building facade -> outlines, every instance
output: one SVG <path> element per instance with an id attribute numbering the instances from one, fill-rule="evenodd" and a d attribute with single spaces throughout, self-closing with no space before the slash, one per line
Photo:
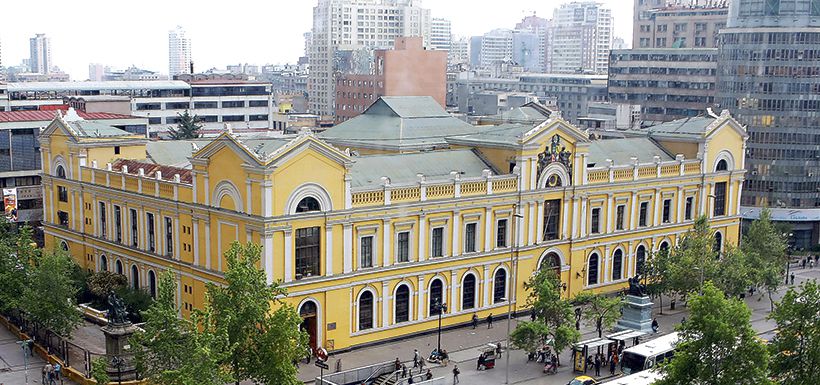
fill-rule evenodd
<path id="1" fill-rule="evenodd" d="M 233 241 L 262 244 L 261 268 L 269 282 L 278 282 L 289 291 L 286 299 L 302 315 L 311 345 L 340 350 L 436 329 L 439 316 L 430 305 L 440 301 L 449 305 L 441 318 L 443 327 L 465 323 L 475 314 L 481 317 L 526 309 L 524 282 L 538 269 L 551 269 L 559 275 L 568 298 L 584 290 L 611 292 L 622 290 L 655 250 L 674 247 L 699 214 L 709 216 L 717 240 L 716 250 L 737 242 L 739 193 L 743 181 L 744 130 L 725 113 L 684 136 L 678 135 L 669 142 L 680 154 L 672 158 L 660 139 L 646 138 L 594 141 L 555 114 L 538 126 L 504 125 L 491 132 L 476 128 L 426 144 L 423 133 L 412 142 L 421 147 L 447 142 L 450 148 L 436 151 L 350 155 L 309 134 L 287 138 L 236 137 L 228 132 L 206 143 L 152 142 L 108 129 L 100 136 L 89 136 L 75 130 L 72 122 L 56 118 L 41 137 L 47 247 L 62 247 L 86 270 L 121 272 L 134 284 L 155 294 L 158 273 L 170 269 L 178 278 L 177 300 L 184 316 L 205 304 L 205 283 L 220 283 L 226 265 L 222 255 Z M 449 117 L 420 117 L 412 101 L 384 101 L 372 112 L 383 114 L 375 128 L 388 134 L 399 120 L 431 119 L 442 123 Z M 138 161 L 158 150 L 156 145 L 176 148 L 165 161 L 178 166 Z M 426 123 L 404 128 L 424 133 Z"/>
<path id="2" fill-rule="evenodd" d="M 612 103 L 623 104 L 640 105 L 644 121 L 661 122 L 706 114 L 706 109 L 715 107 L 717 59 L 718 54 L 717 49 L 705 48 L 658 48 L 650 49 L 612 50 L 609 67 L 609 98 Z"/>
<path id="3" fill-rule="evenodd" d="M 749 219 L 757 217 L 760 207 L 766 206 L 774 208 L 773 219 L 791 223 L 794 247 L 807 248 L 817 245 L 820 240 L 820 134 L 820 37 L 820 2 L 809 0 L 737 0 L 732 3 L 728 25 L 721 33 L 721 46 L 719 50 L 717 84 L 717 102 L 724 108 L 730 109 L 747 128 L 750 136 L 747 158 L 748 179 L 744 188 L 743 209 Z"/>
<path id="4" fill-rule="evenodd" d="M 50 39 L 44 34 L 36 34 L 36 36 L 30 39 L 30 50 L 29 69 L 31 73 L 46 74 L 50 72 L 53 65 L 51 55 Z"/>
<path id="5" fill-rule="evenodd" d="M 430 44 L 430 49 L 449 51 L 451 47 L 453 37 L 451 29 L 451 21 L 443 18 L 432 18 L 431 21 Z"/>
<path id="6" fill-rule="evenodd" d="M 186 36 L 186 32 L 181 26 L 177 26 L 174 30 L 170 30 L 168 35 L 169 47 L 169 76 L 172 78 L 177 75 L 184 74 L 191 74 L 192 72 L 191 40 Z"/>
<path id="7" fill-rule="evenodd" d="M 726 27 L 729 1 L 718 0 L 710 1 L 693 1 L 674 4 L 659 4 L 651 0 L 635 0 L 635 25 L 633 29 L 633 48 L 718 48 L 718 31 Z"/>
<path id="8" fill-rule="evenodd" d="M 598 3 L 586 1 L 566 3 L 555 9 L 552 25 L 550 53 L 551 70 L 555 73 L 585 73 L 606 74 L 609 56 L 613 41 L 613 21 L 611 10 Z"/>
<path id="9" fill-rule="evenodd" d="M 421 7 L 421 0 L 318 0 L 318 4 L 313 9 L 313 27 L 311 33 L 312 42 L 309 46 L 309 61 L 310 69 L 308 81 L 310 112 L 331 118 L 335 111 L 335 95 L 336 75 L 352 72 L 347 70 L 349 57 L 362 52 L 366 53 L 376 49 L 390 49 L 395 39 L 406 36 L 419 36 L 423 38 L 425 48 L 430 45 L 431 21 L 430 10 Z"/>

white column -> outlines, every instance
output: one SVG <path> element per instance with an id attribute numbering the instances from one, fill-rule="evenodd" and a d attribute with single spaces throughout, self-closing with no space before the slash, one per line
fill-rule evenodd
<path id="1" fill-rule="evenodd" d="M 450 296 L 448 308 L 451 313 L 455 313 L 457 309 L 456 307 L 457 289 L 459 285 L 457 283 L 457 272 L 453 270 L 452 272 L 451 270 L 450 287 L 451 287 Z"/>
<path id="2" fill-rule="evenodd" d="M 701 188 L 701 191 L 699 199 L 700 199 L 700 215 L 706 215 L 708 197 L 707 194 L 707 187 L 705 183 Z"/>
<path id="3" fill-rule="evenodd" d="M 658 188 L 656 188 L 655 193 L 653 207 L 654 205 L 654 217 L 652 225 L 655 226 L 659 225 L 661 223 L 660 216 L 661 209 L 662 203 L 661 190 Z"/>
<path id="4" fill-rule="evenodd" d="M 736 214 L 740 214 L 742 191 L 743 183 L 739 181 L 738 180 L 737 187 L 737 199 L 735 202 L 735 207 L 734 205 L 735 211 L 734 211 Z"/>
<path id="5" fill-rule="evenodd" d="M 638 212 L 637 214 L 637 193 L 633 191 L 631 196 L 630 201 L 631 208 L 629 214 L 629 230 L 636 230 Z"/>
<path id="6" fill-rule="evenodd" d="M 211 259 L 211 241 L 210 236 L 211 230 L 210 225 L 210 221 L 206 220 L 204 224 L 205 244 L 205 263 L 206 269 L 211 269 L 212 264 Z M 147 237 L 142 238 L 148 238 Z"/>
<path id="7" fill-rule="evenodd" d="M 252 214 L 252 183 L 250 179 L 246 179 L 246 208 L 245 212 L 250 215 Z"/>
<path id="8" fill-rule="evenodd" d="M 418 276 L 418 304 L 417 308 L 418 312 L 417 320 L 421 320 L 425 318 L 424 309 L 426 308 L 425 303 L 424 295 L 426 291 L 425 280 L 424 276 Z"/>
<path id="9" fill-rule="evenodd" d="M 609 245 L 607 245 L 604 252 L 605 254 L 601 260 L 602 261 L 603 269 L 601 269 L 603 273 L 603 278 L 600 282 L 609 282 L 611 279 L 611 250 Z"/>
<path id="10" fill-rule="evenodd" d="M 181 238 L 180 231 L 179 217 L 175 216 L 173 220 L 174 222 L 174 232 L 173 236 L 174 246 L 173 244 L 174 250 L 174 258 L 178 260 L 181 259 L 180 238 Z"/>
<path id="11" fill-rule="evenodd" d="M 386 218 L 383 222 L 383 253 L 383 266 L 385 267 L 390 266 L 390 248 L 392 241 L 392 232 L 390 228 L 390 221 Z"/>
<path id="12" fill-rule="evenodd" d="M 292 236 L 292 230 L 288 229 L 284 231 L 284 283 L 291 282 L 293 278 L 293 260 L 292 249 L 293 245 Z"/>
<path id="13" fill-rule="evenodd" d="M 325 276 L 332 276 L 333 274 L 333 225 L 327 224 L 325 230 Z"/>
<path id="14" fill-rule="evenodd" d="M 588 208 L 587 210 L 588 202 L 587 197 L 582 197 L 580 205 L 581 206 L 580 217 L 580 238 L 586 237 L 587 233 L 587 216 Z"/>
<path id="15" fill-rule="evenodd" d="M 529 205 L 529 211 L 528 218 L 529 222 L 528 231 L 528 236 L 527 245 L 535 245 L 535 231 L 537 219 L 535 215 L 537 203 L 532 203 L 532 201 Z"/>
<path id="16" fill-rule="evenodd" d="M 77 218 L 75 204 L 75 200 L 77 195 L 76 191 L 72 191 L 70 196 L 71 204 L 71 219 L 69 225 L 71 229 L 77 231 L 77 224 L 76 226 Z"/>
<path id="17" fill-rule="evenodd" d="M 456 256 L 460 254 L 459 236 L 461 232 L 460 217 L 460 212 L 456 210 L 453 214 L 452 235 L 452 243 L 451 241 L 452 249 L 452 256 Z"/>
<path id="18" fill-rule="evenodd" d="M 614 197 L 612 193 L 608 193 L 607 208 L 607 225 L 606 232 L 608 233 L 612 233 L 613 229 L 613 217 L 614 207 L 613 209 L 614 201 Z"/>
<path id="19" fill-rule="evenodd" d="M 264 230 L 260 235 L 262 236 L 262 243 L 263 247 L 262 252 L 262 258 L 261 262 L 263 270 L 265 271 L 266 281 L 268 285 L 273 284 L 273 274 L 274 268 L 273 263 L 274 257 L 273 238 L 272 234 Z"/>
<path id="20" fill-rule="evenodd" d="M 388 282 L 386 281 L 382 283 L 382 298 L 381 303 L 382 315 L 381 326 L 382 328 L 387 327 L 388 323 L 388 311 L 390 307 L 389 304 L 389 291 Z"/>
<path id="21" fill-rule="evenodd" d="M 418 244 L 418 261 L 424 261 L 427 252 L 427 248 L 425 247 L 426 231 L 426 218 L 423 214 L 419 218 Z"/>
<path id="22" fill-rule="evenodd" d="M 580 228 L 582 223 L 580 219 L 580 197 L 573 197 L 573 208 L 572 221 L 573 225 L 572 238 L 576 238 L 580 236 L 581 233 Z M 577 222 L 577 227 L 575 226 Z"/>
<path id="23" fill-rule="evenodd" d="M 543 240 L 543 219 L 544 215 L 545 205 L 543 201 L 538 201 L 540 202 L 536 202 L 536 214 L 533 219 L 535 224 L 534 244 L 540 244 Z"/>
<path id="24" fill-rule="evenodd" d="M 198 219 L 192 219 L 193 251 L 193 262 L 195 266 L 200 266 L 199 243 L 199 223 Z M 129 238 L 130 236 L 130 230 L 129 233 Z"/>
<path id="25" fill-rule="evenodd" d="M 272 192 L 273 184 L 270 180 L 266 180 L 261 183 L 262 189 L 261 193 L 262 197 L 263 215 L 267 217 L 273 216 L 273 207 Z"/>
<path id="26" fill-rule="evenodd" d="M 562 239 L 566 239 L 570 237 L 571 231 L 569 219 L 570 205 L 569 199 L 564 199 L 563 204 L 563 208 L 561 212 L 562 221 L 562 225 L 561 231 L 563 235 Z M 539 229 L 543 220 L 543 213 L 539 213 Z M 539 231 L 538 237 L 541 238 L 541 234 Z M 543 212 L 543 204 L 541 204 L 542 210 Z"/>
<path id="27" fill-rule="evenodd" d="M 203 202 L 206 206 L 211 204 L 210 197 L 209 177 L 207 173 L 203 176 L 204 178 L 204 196 L 205 201 Z"/>
<path id="28" fill-rule="evenodd" d="M 726 208 L 725 212 L 727 216 L 734 215 L 735 213 L 733 209 L 736 205 L 734 193 L 734 184 L 730 177 L 728 184 L 728 194 L 726 198 Z"/>
<path id="29" fill-rule="evenodd" d="M 197 202 L 197 173 L 194 169 L 192 172 L 192 203 L 196 204 Z M 124 188 L 124 178 L 123 176 L 123 190 Z"/>
<path id="30" fill-rule="evenodd" d="M 490 275 L 489 266 L 485 265 L 483 268 L 483 279 L 481 280 L 482 284 L 483 307 L 488 308 L 490 305 L 489 288 L 492 277 Z"/>
<path id="31" fill-rule="evenodd" d="M 344 257 L 343 266 L 343 273 L 348 273 L 352 271 L 352 267 L 353 265 L 352 261 L 353 241 L 352 224 L 343 224 L 343 259 Z"/>
<path id="32" fill-rule="evenodd" d="M 492 212 L 489 207 L 485 209 L 484 223 L 485 221 L 484 242 L 484 252 L 487 252 L 491 250 L 492 230 L 492 222 L 493 224 L 492 216 Z"/>
<path id="33" fill-rule="evenodd" d="M 528 161 L 530 164 L 530 189 L 533 190 L 537 189 L 537 177 L 538 179 L 537 170 L 537 162 L 533 159 L 529 159 Z"/>

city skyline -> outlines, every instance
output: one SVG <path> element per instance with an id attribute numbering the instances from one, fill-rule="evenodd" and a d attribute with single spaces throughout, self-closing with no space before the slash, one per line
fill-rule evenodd
<path id="1" fill-rule="evenodd" d="M 0 60 L 5 66 L 16 66 L 29 56 L 29 39 L 37 33 L 44 33 L 52 39 L 53 64 L 71 75 L 72 80 L 87 79 L 89 63 L 99 63 L 116 68 L 127 68 L 131 65 L 165 73 L 168 69 L 168 31 L 181 24 L 197 49 L 193 54 L 195 71 L 199 72 L 236 63 L 273 64 L 293 63 L 304 54 L 304 33 L 312 27 L 312 10 L 316 1 L 304 2 L 278 8 L 288 13 L 281 17 L 271 16 L 271 12 L 249 12 L 254 7 L 238 8 L 213 7 L 213 11 L 208 11 L 208 2 L 200 3 L 203 16 L 188 20 L 183 16 L 188 11 L 185 4 L 146 1 L 140 9 L 130 9 L 127 20 L 146 20 L 142 25 L 129 27 L 121 23 L 122 18 L 89 11 L 89 9 L 108 9 L 102 1 L 88 1 L 85 7 L 62 9 L 58 12 L 43 14 L 38 24 L 27 23 L 25 18 L 9 18 L 0 27 L 0 38 L 3 48 Z M 452 23 L 453 34 L 459 36 L 480 35 L 494 28 L 512 28 L 522 18 L 535 12 L 538 16 L 551 18 L 554 8 L 568 1 L 540 2 L 532 0 L 514 0 L 506 3 L 503 9 L 471 3 L 463 0 L 426 0 L 421 4 L 432 11 L 432 17 L 450 19 Z M 612 9 L 615 22 L 615 35 L 631 42 L 632 28 L 632 7 L 617 7 L 617 0 L 598 0 Z M 20 3 L 10 3 L 5 8 L 8 15 L 24 15 L 28 10 Z M 275 15 L 278 7 L 266 6 Z M 46 8 L 51 3 L 57 2 L 45 1 Z M 248 42 L 236 41 L 244 37 Z"/>

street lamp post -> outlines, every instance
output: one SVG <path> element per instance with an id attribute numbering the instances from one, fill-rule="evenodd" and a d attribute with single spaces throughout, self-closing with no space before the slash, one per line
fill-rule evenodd
<path id="1" fill-rule="evenodd" d="M 28 379 L 28 367 L 29 357 L 31 354 L 31 346 L 34 342 L 30 339 L 26 340 L 17 342 L 21 347 L 24 357 L 24 368 L 25 384 L 27 385 L 29 384 Z"/>
<path id="2" fill-rule="evenodd" d="M 440 358 L 441 354 L 441 327 L 442 313 L 447 310 L 447 305 L 440 302 L 442 300 L 437 298 L 433 306 L 434 311 L 438 312 L 438 325 L 437 348 L 437 354 Z"/>
<path id="3" fill-rule="evenodd" d="M 121 370 L 125 360 L 118 356 L 114 356 L 111 361 L 113 367 L 114 366 L 117 370 L 118 380 L 118 385 L 122 385 L 122 383 Z"/>
<path id="4" fill-rule="evenodd" d="M 505 372 L 505 380 L 504 384 L 509 384 L 510 352 L 510 345 L 511 327 L 513 308 L 512 309 L 514 295 L 513 291 L 517 285 L 517 281 L 516 274 L 517 270 L 516 261 L 518 257 L 519 246 L 518 237 L 516 231 L 519 222 L 518 220 L 524 216 L 518 213 L 519 204 L 516 204 L 513 207 L 513 213 L 514 221 L 512 231 L 513 252 L 510 253 L 510 269 L 512 270 L 511 285 L 508 285 L 508 290 L 509 294 L 507 296 L 508 307 L 507 338 L 507 346 Z"/>
<path id="5" fill-rule="evenodd" d="M 785 275 L 785 285 L 788 285 L 789 281 L 790 265 L 792 250 L 792 246 L 787 244 L 786 272 Z M 793 233 L 782 233 L 783 237 L 789 239 L 793 236 Z"/>

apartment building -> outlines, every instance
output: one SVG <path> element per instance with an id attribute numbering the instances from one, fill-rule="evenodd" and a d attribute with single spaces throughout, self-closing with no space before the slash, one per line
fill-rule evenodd
<path id="1" fill-rule="evenodd" d="M 729 2 L 717 0 L 687 3 L 661 4 L 647 0 L 635 0 L 636 11 L 633 32 L 633 48 L 718 48 L 718 32 L 726 26 Z"/>
<path id="2" fill-rule="evenodd" d="M 611 10 L 596 2 L 586 1 L 561 4 L 554 12 L 551 30 L 550 60 L 551 64 L 551 71 L 555 73 L 583 73 L 606 74 L 610 51 L 613 43 L 613 21 Z"/>

